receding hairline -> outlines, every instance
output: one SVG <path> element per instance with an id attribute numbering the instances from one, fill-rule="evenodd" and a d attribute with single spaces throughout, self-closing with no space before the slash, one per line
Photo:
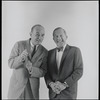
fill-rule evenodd
<path id="1" fill-rule="evenodd" d="M 44 29 L 44 27 L 42 25 L 38 24 L 34 25 L 31 29 L 31 33 L 36 27 L 40 27 Z"/>
<path id="2" fill-rule="evenodd" d="M 61 28 L 63 27 L 58 27 L 56 28 L 55 28 L 53 32 L 53 37 L 55 33 L 55 31 L 56 31 L 60 29 L 63 30 L 63 31 L 67 37 L 67 34 L 65 30 L 66 29 Z"/>

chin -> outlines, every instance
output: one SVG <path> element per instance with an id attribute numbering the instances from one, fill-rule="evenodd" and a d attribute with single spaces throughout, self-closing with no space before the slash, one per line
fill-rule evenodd
<path id="1" fill-rule="evenodd" d="M 58 47 L 62 47 L 64 45 L 61 44 L 57 44 Z"/>
<path id="2" fill-rule="evenodd" d="M 42 42 L 38 42 L 38 43 L 35 44 L 37 45 L 42 44 L 40 43 Z"/>
<path id="3" fill-rule="evenodd" d="M 57 45 L 57 47 L 63 47 L 61 45 Z"/>

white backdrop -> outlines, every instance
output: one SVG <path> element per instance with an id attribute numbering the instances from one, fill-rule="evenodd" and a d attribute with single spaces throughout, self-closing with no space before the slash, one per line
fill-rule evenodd
<path id="1" fill-rule="evenodd" d="M 8 67 L 8 59 L 12 48 L 16 41 L 27 39 L 29 38 L 29 33 L 32 26 L 36 24 L 40 24 L 44 26 L 45 27 L 45 31 L 46 33 L 45 38 L 42 44 L 49 50 L 55 47 L 56 46 L 52 38 L 52 33 L 55 28 L 59 26 L 64 28 L 67 32 L 68 36 L 68 40 L 67 41 L 69 45 L 73 45 L 78 47 L 81 49 L 84 65 L 84 70 L 83 77 L 79 80 L 78 85 L 78 99 L 97 99 L 98 97 L 98 20 L 98 1 L 2 1 L 2 95 L 3 99 L 6 99 L 11 75 L 13 70 Z M 48 97 L 48 90 L 46 86 L 43 78 L 41 78 L 40 89 L 40 98 L 43 99 L 47 99 Z"/>

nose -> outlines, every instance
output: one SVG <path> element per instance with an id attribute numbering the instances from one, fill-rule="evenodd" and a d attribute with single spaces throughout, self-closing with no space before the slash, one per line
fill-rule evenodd
<path id="1" fill-rule="evenodd" d="M 38 36 L 35 38 L 39 39 L 40 37 L 40 35 L 36 35 Z"/>
<path id="2" fill-rule="evenodd" d="M 61 37 L 59 36 L 58 35 L 57 40 L 61 40 Z"/>
<path id="3" fill-rule="evenodd" d="M 38 36 L 37 39 L 41 40 L 42 38 L 42 36 Z"/>

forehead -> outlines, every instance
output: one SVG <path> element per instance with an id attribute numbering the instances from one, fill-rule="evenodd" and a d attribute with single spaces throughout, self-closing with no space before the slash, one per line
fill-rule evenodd
<path id="1" fill-rule="evenodd" d="M 36 26 L 36 28 L 35 26 L 32 32 L 39 33 L 43 33 L 44 35 L 44 28 L 40 26 Z"/>
<path id="2" fill-rule="evenodd" d="M 63 29 L 57 29 L 56 31 L 55 29 L 54 36 L 57 35 L 55 36 L 60 35 L 65 35 L 66 34 Z"/>

